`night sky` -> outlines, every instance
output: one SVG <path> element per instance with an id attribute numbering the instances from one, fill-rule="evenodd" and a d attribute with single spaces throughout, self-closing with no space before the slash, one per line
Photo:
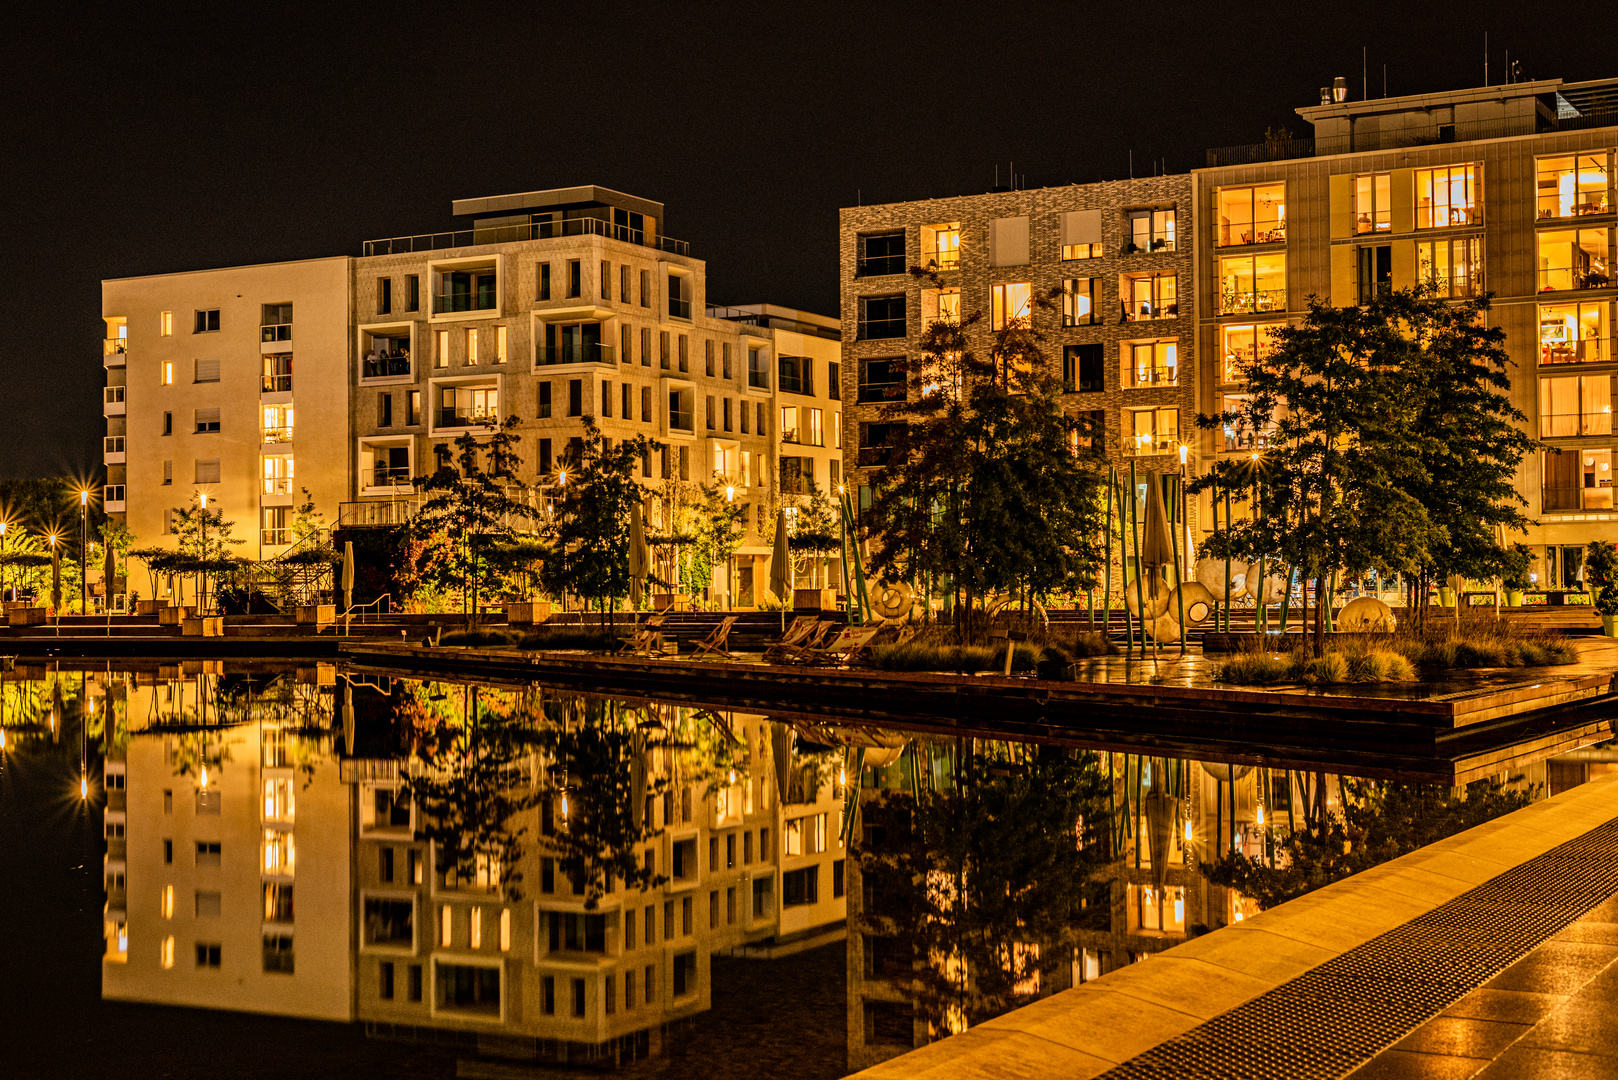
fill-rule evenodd
<path id="1" fill-rule="evenodd" d="M 1618 75 L 1607 32 L 1578 25 L 1600 5 L 1559 9 L 1555 16 L 1477 4 L 1238 5 L 1050 4 L 679 5 L 508 3 L 261 4 L 28 4 L 10 8 L 0 46 L 4 253 L 10 269 L 0 322 L 0 477 L 89 473 L 100 460 L 100 279 L 359 252 L 364 239 L 452 228 L 451 199 L 595 183 L 666 202 L 669 232 L 708 262 L 710 302 L 768 301 L 836 313 L 836 217 L 839 206 L 983 192 L 1014 165 L 1025 187 L 1125 177 L 1136 174 L 1201 167 L 1205 148 L 1260 141 L 1267 126 L 1311 134 L 1291 110 L 1318 101 L 1318 88 L 1343 74 L 1360 97 L 1362 45 L 1368 45 L 1371 94 L 1403 94 L 1482 84 L 1484 30 L 1491 31 L 1491 81 L 1502 80 L 1508 48 L 1526 77 L 1586 79 Z"/>

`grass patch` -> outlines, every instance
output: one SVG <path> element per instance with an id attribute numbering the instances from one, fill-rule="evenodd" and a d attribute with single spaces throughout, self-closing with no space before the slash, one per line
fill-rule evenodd
<path id="1" fill-rule="evenodd" d="M 1214 681 L 1242 685 L 1265 685 L 1294 681 L 1292 656 L 1257 652 L 1236 653 L 1214 669 Z"/>
<path id="2" fill-rule="evenodd" d="M 615 651 L 622 645 L 617 636 L 608 634 L 601 629 L 576 626 L 541 627 L 521 637 L 519 647 L 526 650 L 560 650 Z M 621 632 L 626 636 L 631 632 L 627 622 Z"/>
<path id="3" fill-rule="evenodd" d="M 1249 652 L 1236 654 L 1215 669 L 1214 680 L 1237 685 L 1271 685 L 1279 683 L 1298 683 L 1314 685 L 1338 685 L 1352 683 L 1377 683 L 1413 681 L 1416 677 L 1415 668 L 1404 655 L 1392 650 L 1361 648 L 1330 651 L 1320 658 L 1314 658 L 1302 649 L 1284 654 Z"/>
<path id="4" fill-rule="evenodd" d="M 916 641 L 901 645 L 878 645 L 872 648 L 872 666 L 879 670 L 894 671 L 921 671 L 970 673 L 984 671 L 1004 671 L 1005 647 L 944 644 Z M 1018 643 L 1013 658 L 1013 671 L 1033 670 L 1041 658 L 1040 649 L 1025 643 Z"/>
<path id="5" fill-rule="evenodd" d="M 1400 638 L 1392 646 L 1415 666 L 1435 670 L 1567 665 L 1577 662 L 1576 652 L 1569 644 L 1553 637 L 1499 637 L 1489 638 Z"/>
<path id="6" fill-rule="evenodd" d="M 442 646 L 489 647 L 509 647 L 515 645 L 519 638 L 515 635 L 504 631 L 488 629 L 462 630 L 446 632 L 440 637 L 438 644 Z"/>

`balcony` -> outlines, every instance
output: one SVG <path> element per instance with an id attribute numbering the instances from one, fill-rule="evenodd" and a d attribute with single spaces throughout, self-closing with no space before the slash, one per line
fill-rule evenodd
<path id="1" fill-rule="evenodd" d="M 557 221 L 535 222 L 365 241 L 363 248 L 364 256 L 399 254 L 411 252 L 577 236 L 594 235 L 681 255 L 689 255 L 689 243 L 664 236 L 647 236 L 644 230 L 619 225 L 597 218 L 574 218 Z"/>
<path id="2" fill-rule="evenodd" d="M 266 444 L 274 444 L 289 443 L 293 441 L 293 426 L 267 427 L 263 429 L 262 442 Z"/>
<path id="3" fill-rule="evenodd" d="M 104 441 L 104 463 L 110 465 L 126 463 L 125 436 L 105 436 Z"/>
<path id="4" fill-rule="evenodd" d="M 1576 412 L 1541 412 L 1541 438 L 1565 438 L 1598 435 L 1609 435 L 1613 432 L 1611 404 L 1598 405 Z"/>
<path id="5" fill-rule="evenodd" d="M 106 368 L 124 367 L 126 363 L 127 338 L 108 338 L 103 341 L 103 363 Z"/>
<path id="6" fill-rule="evenodd" d="M 405 524 L 420 510 L 421 502 L 414 500 L 392 500 L 388 501 L 346 502 L 339 505 L 338 525 L 349 527 L 391 527 Z"/>
<path id="7" fill-rule="evenodd" d="M 482 410 L 438 409 L 434 415 L 434 429 L 457 428 L 492 427 L 499 425 L 498 410 L 486 409 Z"/>
<path id="8" fill-rule="evenodd" d="M 267 374 L 262 376 L 261 393 L 267 394 L 274 393 L 290 393 L 292 389 L 292 374 Z"/>
<path id="9" fill-rule="evenodd" d="M 1175 317 L 1179 314 L 1177 302 L 1155 302 L 1151 300 L 1136 300 L 1123 302 L 1123 319 L 1128 322 L 1137 321 L 1145 321 Z"/>
<path id="10" fill-rule="evenodd" d="M 126 416 L 125 390 L 126 388 L 122 385 L 104 387 L 103 403 L 103 416 Z"/>
<path id="11" fill-rule="evenodd" d="M 691 301 L 671 296 L 669 300 L 669 313 L 671 317 L 689 320 L 691 316 Z"/>
<path id="12" fill-rule="evenodd" d="M 362 476 L 368 488 L 385 488 L 408 491 L 414 491 L 414 481 L 408 467 L 403 468 L 380 465 L 364 472 Z"/>
<path id="13" fill-rule="evenodd" d="M 122 484 L 110 484 L 103 487 L 103 510 L 108 513 L 125 512 L 126 486 Z"/>
<path id="14" fill-rule="evenodd" d="M 293 492 L 294 480 L 290 477 L 264 477 L 262 481 L 263 495 L 268 496 L 290 496 Z"/>
<path id="15" fill-rule="evenodd" d="M 1615 355 L 1612 338 L 1585 338 L 1569 341 L 1541 341 L 1539 363 L 1543 365 L 1554 365 L 1576 363 L 1603 363 L 1612 360 Z"/>
<path id="16" fill-rule="evenodd" d="M 494 311 L 497 307 L 496 291 L 493 286 L 491 274 L 490 284 L 486 287 L 481 287 L 474 291 L 459 291 L 433 295 L 433 314 L 461 313 L 481 311 Z"/>
<path id="17" fill-rule="evenodd" d="M 399 349 L 384 352 L 374 353 L 363 358 L 361 378 L 367 379 L 407 377 L 413 374 L 409 349 Z"/>
<path id="18" fill-rule="evenodd" d="M 1220 302 L 1220 314 L 1285 312 L 1287 303 L 1287 291 L 1283 288 L 1278 289 L 1265 289 L 1243 290 L 1228 289 L 1222 290 Z"/>
<path id="19" fill-rule="evenodd" d="M 582 342 L 575 344 L 551 347 L 541 346 L 536 351 L 536 366 L 551 366 L 581 364 L 603 364 L 611 366 L 615 365 L 616 352 L 613 346 L 596 342 Z"/>
<path id="20" fill-rule="evenodd" d="M 292 530 L 284 528 L 261 529 L 261 542 L 263 547 L 283 547 L 292 544 Z"/>
<path id="21" fill-rule="evenodd" d="M 1172 454 L 1177 452 L 1179 443 L 1177 430 L 1154 433 L 1141 433 L 1124 439 L 1122 448 L 1125 455 L 1137 457 Z"/>

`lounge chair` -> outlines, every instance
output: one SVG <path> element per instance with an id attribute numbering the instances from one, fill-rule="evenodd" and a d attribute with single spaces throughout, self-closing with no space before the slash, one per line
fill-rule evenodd
<path id="1" fill-rule="evenodd" d="M 796 616 L 781 638 L 767 647 L 762 656 L 763 661 L 767 663 L 774 659 L 783 659 L 788 657 L 804 645 L 819 621 L 815 616 Z"/>
<path id="2" fill-rule="evenodd" d="M 802 649 L 793 659 L 794 663 L 837 667 L 848 666 L 860 652 L 868 648 L 883 628 L 882 623 L 856 627 L 846 627 L 838 633 L 825 646 Z"/>
<path id="3" fill-rule="evenodd" d="M 620 639 L 623 643 L 618 655 L 652 656 L 663 653 L 661 639 L 664 625 L 669 615 L 665 611 L 650 616 L 638 627 L 633 630 L 632 636 Z"/>
<path id="4" fill-rule="evenodd" d="M 736 622 L 737 616 L 725 616 L 706 639 L 695 643 L 691 659 L 699 659 L 709 655 L 729 660 L 737 659 L 728 649 L 728 635 Z"/>

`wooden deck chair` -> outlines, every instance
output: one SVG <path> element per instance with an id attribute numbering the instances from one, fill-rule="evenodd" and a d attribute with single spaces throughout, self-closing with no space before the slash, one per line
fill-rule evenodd
<path id="1" fill-rule="evenodd" d="M 737 620 L 737 616 L 726 616 L 705 639 L 695 644 L 691 659 L 700 659 L 709 655 L 731 660 L 737 659 L 728 649 L 728 636 Z"/>
<path id="2" fill-rule="evenodd" d="M 622 655 L 651 656 L 662 652 L 660 640 L 664 625 L 668 617 L 667 612 L 661 612 L 650 616 L 638 627 L 633 630 L 632 636 L 620 639 L 623 643 L 618 653 Z"/>
<path id="3" fill-rule="evenodd" d="M 816 627 L 819 620 L 813 616 L 797 616 L 786 630 L 782 637 L 767 647 L 762 656 L 762 660 L 767 663 L 775 659 L 784 659 L 803 646 L 810 634 Z"/>
<path id="4" fill-rule="evenodd" d="M 868 648 L 882 629 L 882 624 L 854 627 L 846 627 L 838 633 L 825 646 L 806 649 L 794 660 L 799 663 L 838 667 L 849 665 L 857 654 Z"/>
<path id="5" fill-rule="evenodd" d="M 792 664 L 805 662 L 805 658 L 815 653 L 836 637 L 845 624 L 836 620 L 817 620 L 800 644 L 784 649 L 779 657 L 784 663 Z"/>

